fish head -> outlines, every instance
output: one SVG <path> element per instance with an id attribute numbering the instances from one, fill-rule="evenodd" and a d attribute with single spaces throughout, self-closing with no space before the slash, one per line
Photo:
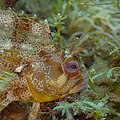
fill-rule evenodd
<path id="1" fill-rule="evenodd" d="M 86 76 L 82 63 L 79 58 L 77 54 L 74 54 L 68 57 L 69 56 L 66 56 L 64 52 L 61 53 L 56 55 L 56 53 L 53 55 L 48 55 L 47 53 L 44 53 L 44 57 L 46 55 L 44 58 L 44 62 L 39 62 L 37 65 L 37 70 L 30 70 L 32 71 L 31 74 L 27 75 L 27 81 L 31 92 L 34 99 L 38 102 L 46 102 L 56 100 L 77 92 L 83 90 L 86 84 Z"/>

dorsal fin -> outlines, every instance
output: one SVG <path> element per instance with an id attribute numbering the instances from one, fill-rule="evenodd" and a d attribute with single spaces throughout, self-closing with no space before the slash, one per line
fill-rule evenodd
<path id="1" fill-rule="evenodd" d="M 39 19 L 36 17 L 29 17 L 28 15 L 24 14 L 18 14 L 14 12 L 10 9 L 6 10 L 0 10 L 0 52 L 2 52 L 5 50 L 9 50 L 13 47 L 15 47 L 19 50 L 21 54 L 20 54 L 23 60 L 24 59 L 30 61 L 36 60 L 36 59 L 39 55 L 40 52 L 43 51 L 49 52 L 51 54 L 54 50 L 55 52 L 55 48 L 50 38 L 50 31 L 48 23 Z"/>

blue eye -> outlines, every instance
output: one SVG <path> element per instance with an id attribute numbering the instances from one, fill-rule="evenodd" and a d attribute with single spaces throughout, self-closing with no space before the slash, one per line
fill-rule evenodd
<path id="1" fill-rule="evenodd" d="M 66 69 L 69 73 L 73 73 L 77 71 L 79 69 L 79 65 L 78 62 L 74 61 L 70 61 L 65 64 Z"/>

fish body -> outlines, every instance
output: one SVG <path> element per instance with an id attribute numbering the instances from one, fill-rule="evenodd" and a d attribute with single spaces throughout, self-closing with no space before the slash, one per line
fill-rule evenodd
<path id="1" fill-rule="evenodd" d="M 35 17 L 28 17 L 27 15 L 14 13 L 12 10 L 0 10 L 0 99 L 1 105 L 6 106 L 7 102 L 9 103 L 13 101 L 17 101 L 40 102 L 46 102 L 56 100 L 64 97 L 71 94 L 78 92 L 84 88 L 85 84 L 85 78 L 86 78 L 84 70 L 82 64 L 77 56 L 77 53 L 71 54 L 68 58 L 63 50 L 57 47 L 53 44 L 50 38 L 50 31 L 48 23 L 44 21 L 42 21 Z"/>

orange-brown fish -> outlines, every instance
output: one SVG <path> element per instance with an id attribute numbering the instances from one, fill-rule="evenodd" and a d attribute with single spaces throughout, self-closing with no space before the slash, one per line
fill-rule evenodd
<path id="1" fill-rule="evenodd" d="M 64 97 L 68 95 L 79 91 L 83 89 L 85 85 L 85 73 L 77 53 L 71 53 L 68 55 L 57 47 L 55 47 L 50 38 L 50 30 L 47 22 L 42 21 L 35 17 L 29 17 L 23 14 L 19 15 L 10 10 L 0 10 L 0 108 L 1 110 L 9 103 L 13 101 L 19 101 L 40 102 L 44 102 L 56 100 Z"/>

